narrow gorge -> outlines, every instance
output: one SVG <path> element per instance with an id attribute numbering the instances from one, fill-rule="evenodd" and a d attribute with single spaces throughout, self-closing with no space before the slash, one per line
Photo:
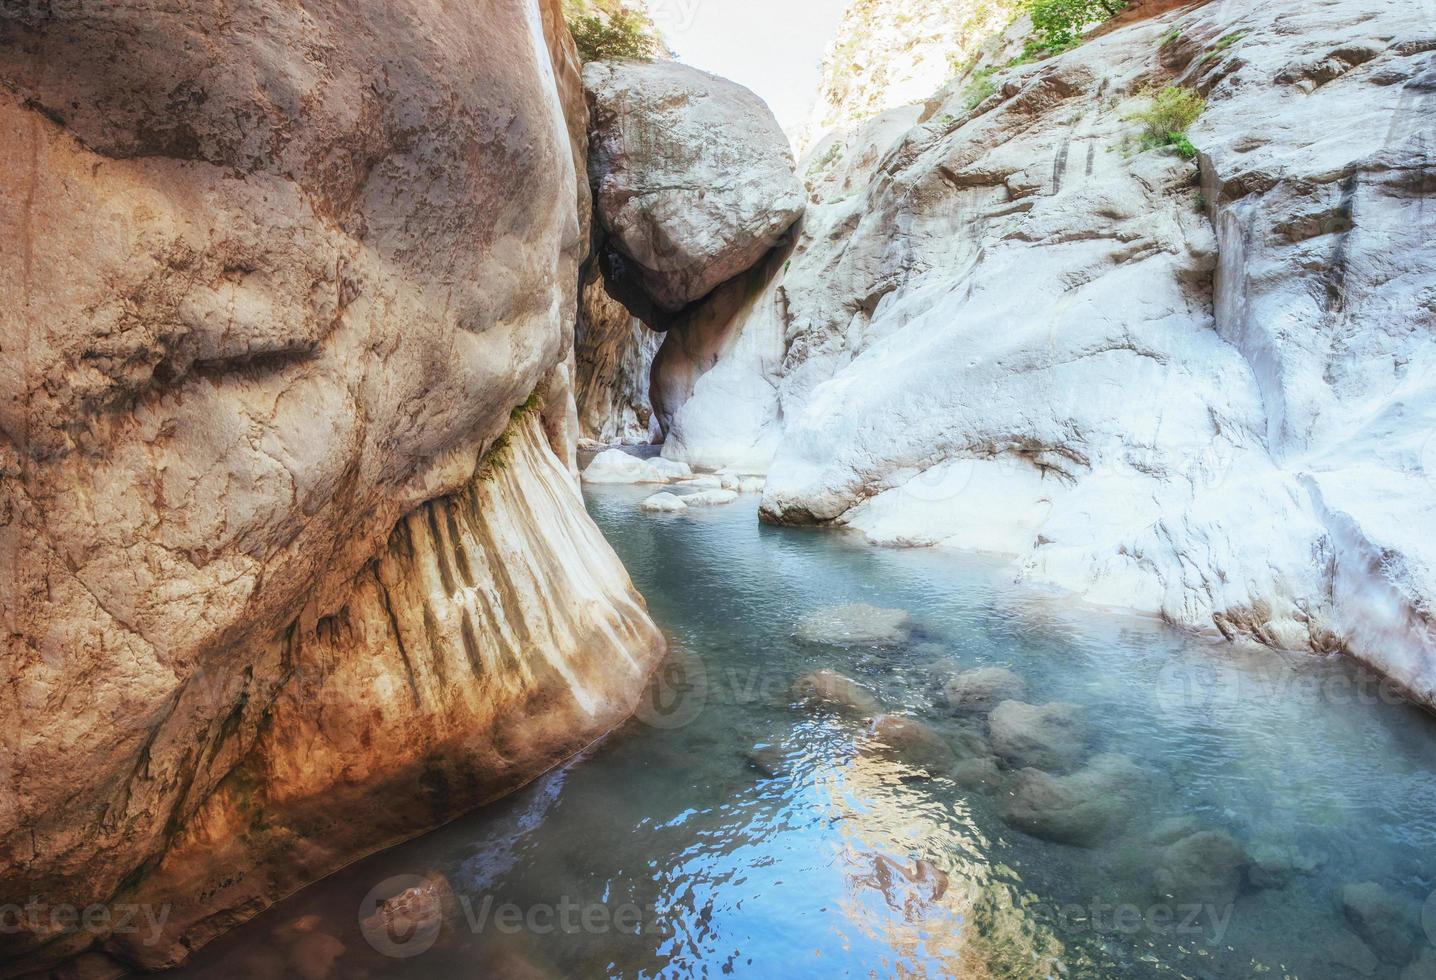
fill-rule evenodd
<path id="1" fill-rule="evenodd" d="M 0 9 L 0 616 L 7 637 L 0 680 L 0 976 L 93 980 L 161 970 L 182 978 L 855 976 L 1436 978 L 1436 15 L 1428 3 L 1363 0 L 800 0 L 782 11 L 681 0 L 121 0 L 51 0 Z"/>

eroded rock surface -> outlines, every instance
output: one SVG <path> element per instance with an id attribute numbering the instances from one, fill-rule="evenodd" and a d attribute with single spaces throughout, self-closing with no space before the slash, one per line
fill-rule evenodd
<path id="1" fill-rule="evenodd" d="M 6 648 L 0 705 L 9 721 L 0 746 L 0 901 L 174 903 L 160 943 L 99 935 L 87 968 L 160 967 L 311 879 L 516 786 L 596 737 L 624 717 L 662 643 L 616 559 L 585 516 L 572 475 L 571 326 L 583 234 L 582 93 L 557 2 L 451 6 L 429 0 L 168 4 L 142 0 L 121 5 L 49 5 L 0 13 L 0 248 L 0 564 Z M 92 933 L 27 931 L 0 936 L 6 971 L 39 969 L 83 951 Z"/>
<path id="2" fill-rule="evenodd" d="M 591 112 L 590 172 L 598 219 L 608 236 L 608 245 L 622 254 L 647 295 L 660 310 L 676 312 L 752 266 L 775 246 L 804 209 L 804 198 L 787 141 L 768 107 L 751 91 L 735 83 L 675 62 L 586 64 L 583 77 Z"/>
<path id="3" fill-rule="evenodd" d="M 1171 622 L 1286 648 L 1351 652 L 1436 704 L 1436 637 L 1427 614 L 1436 588 L 1436 555 L 1416 529 L 1436 524 L 1436 371 L 1430 313 L 1436 282 L 1433 210 L 1431 22 L 1415 6 L 1320 0 L 1297 10 L 1251 0 L 1230 0 L 1124 23 L 1060 56 L 993 74 L 987 91 L 975 73 L 956 77 L 882 153 L 869 179 L 821 181 L 792 254 L 731 297 L 721 290 L 668 336 L 655 361 L 654 401 L 669 432 L 664 454 L 714 468 L 734 461 L 770 468 L 762 513 L 771 521 L 846 525 L 881 543 L 954 546 L 1011 556 L 1020 579 L 1063 586 L 1093 602 L 1157 612 Z M 1137 147 L 1136 111 L 1152 85 L 1183 84 L 1205 95 L 1209 106 L 1190 132 L 1199 160 Z"/>

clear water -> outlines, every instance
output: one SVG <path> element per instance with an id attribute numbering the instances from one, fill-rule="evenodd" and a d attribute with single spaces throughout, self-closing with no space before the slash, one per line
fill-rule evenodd
<path id="1" fill-rule="evenodd" d="M 1342 661 L 1254 652 L 1182 635 L 1149 620 L 1081 609 L 1055 595 L 1014 586 L 999 563 L 963 555 L 867 548 L 838 534 L 759 526 L 753 500 L 681 516 L 642 515 L 636 505 L 652 488 L 590 488 L 589 506 L 677 651 L 636 719 L 582 757 L 503 802 L 319 882 L 202 951 L 184 972 L 192 976 L 481 977 L 897 976 L 1284 977 L 1402 976 L 1399 961 L 1423 954 L 1436 927 L 1436 725 L 1428 715 L 1385 698 L 1374 680 Z M 1028 702 L 1073 701 L 1094 734 L 1090 752 L 1124 754 L 1146 771 L 1122 834 L 1093 848 L 1053 843 L 1015 830 L 1003 820 L 1003 789 L 972 789 L 871 749 L 863 720 L 793 707 L 788 686 L 806 671 L 832 667 L 870 688 L 888 711 L 912 716 L 953 741 L 970 725 L 937 705 L 931 678 L 945 671 L 1005 665 L 1026 679 Z M 1153 878 L 1164 859 L 1152 829 L 1171 818 L 1230 835 L 1246 851 L 1278 846 L 1302 858 L 1284 887 L 1255 888 L 1248 870 L 1233 902 L 1165 899 Z M 853 600 L 910 611 L 916 630 L 898 649 L 844 649 L 799 643 L 793 627 L 806 613 Z M 442 928 L 400 937 L 387 954 L 373 948 L 360 924 L 360 903 L 437 872 L 452 890 Z M 1360 936 L 1341 906 L 1343 885 L 1378 882 L 1398 904 L 1387 934 Z M 755 745 L 772 747 L 761 757 L 769 776 L 748 759 Z"/>

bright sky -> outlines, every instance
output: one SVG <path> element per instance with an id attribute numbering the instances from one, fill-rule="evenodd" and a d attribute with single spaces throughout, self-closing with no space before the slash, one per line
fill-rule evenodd
<path id="1" fill-rule="evenodd" d="M 648 11 L 680 61 L 731 79 L 751 88 L 770 105 L 779 123 L 793 137 L 805 124 L 817 88 L 822 53 L 834 34 L 847 0 L 647 0 Z"/>

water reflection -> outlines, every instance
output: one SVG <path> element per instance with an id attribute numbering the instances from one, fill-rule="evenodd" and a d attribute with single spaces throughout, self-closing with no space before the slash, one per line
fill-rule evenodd
<path id="1" fill-rule="evenodd" d="M 676 518 L 639 513 L 642 490 L 608 486 L 591 494 L 589 505 L 672 638 L 677 657 L 656 679 L 640 717 L 582 758 L 505 801 L 316 884 L 200 953 L 185 973 L 196 976 L 414 977 L 965 976 L 1413 977 L 1436 962 L 1421 910 L 1436 883 L 1436 733 L 1428 716 L 1395 703 L 1374 679 L 1344 662 L 1253 650 L 1181 636 L 1150 620 L 1087 612 L 1054 594 L 1014 586 L 1000 563 L 948 554 L 864 548 L 837 535 L 757 526 L 751 501 Z M 901 643 L 871 647 L 802 642 L 794 632 L 805 615 L 848 602 L 908 611 Z M 952 682 L 985 667 L 984 681 L 1016 674 L 1024 709 L 995 708 L 1014 693 L 956 698 Z M 827 670 L 856 686 L 815 695 L 794 681 Z"/>

